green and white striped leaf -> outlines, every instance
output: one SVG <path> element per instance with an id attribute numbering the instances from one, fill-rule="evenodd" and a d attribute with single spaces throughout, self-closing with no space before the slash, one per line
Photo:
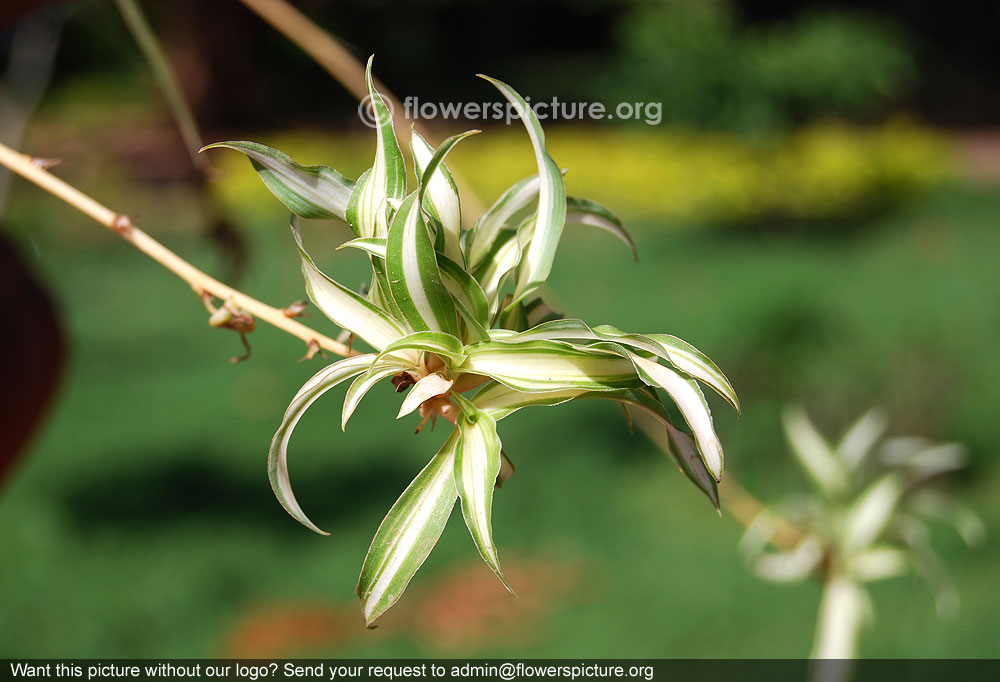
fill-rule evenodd
<path id="1" fill-rule="evenodd" d="M 472 270 L 479 267 L 491 250 L 501 230 L 510 224 L 515 217 L 537 201 L 541 183 L 539 176 L 535 174 L 519 181 L 507 190 L 475 223 L 468 236 L 467 262 Z"/>
<path id="2" fill-rule="evenodd" d="M 562 175 L 558 166 L 546 151 L 544 133 L 538 119 L 522 97 L 508 85 L 500 81 L 480 75 L 495 86 L 513 106 L 524 124 L 533 145 L 541 181 L 532 239 L 520 266 L 514 301 L 516 303 L 532 292 L 546 280 L 549 274 L 564 224 L 566 212 L 566 195 Z"/>
<path id="3" fill-rule="evenodd" d="M 527 320 L 523 303 L 510 303 L 511 295 L 504 298 L 504 304 L 495 319 L 496 323 L 501 327 L 514 330 L 525 329 L 527 325 Z"/>
<path id="4" fill-rule="evenodd" d="M 422 207 L 441 224 L 444 237 L 444 254 L 456 262 L 463 262 L 463 256 L 460 245 L 461 229 L 461 216 L 460 199 L 456 183 L 449 169 L 442 161 L 436 169 L 429 166 L 435 155 L 435 150 L 417 131 L 413 129 L 410 145 L 416 171 L 415 175 L 420 179 L 423 193 L 421 200 Z M 460 135 L 449 138 L 438 151 L 441 159 L 456 142 L 463 138 L 481 131 L 469 131 Z M 447 143 L 449 148 L 444 148 Z"/>
<path id="5" fill-rule="evenodd" d="M 498 421 L 524 407 L 537 406 L 553 406 L 567 402 L 588 393 L 588 389 L 572 388 L 553 391 L 521 391 L 495 381 L 490 381 L 477 391 L 471 400 L 472 404 L 481 411 L 487 413 Z"/>
<path id="6" fill-rule="evenodd" d="M 714 363 L 696 348 L 679 338 L 664 334 L 651 334 L 647 335 L 627 334 L 608 325 L 591 328 L 580 319 L 562 319 L 543 323 L 519 334 L 516 338 L 520 340 L 545 339 L 612 341 L 650 353 L 667 361 L 676 369 L 708 385 L 731 404 L 739 415 L 740 409 L 738 398 L 730 382 Z"/>
<path id="7" fill-rule="evenodd" d="M 489 340 L 488 328 L 490 319 L 489 305 L 485 293 L 477 281 L 457 263 L 444 256 L 439 256 L 438 260 L 443 283 L 454 299 L 457 308 L 460 315 L 465 322 L 468 333 L 467 340 L 473 342 Z"/>
<path id="8" fill-rule="evenodd" d="M 630 250 L 634 260 L 638 262 L 638 254 L 633 240 L 623 225 L 620 219 L 604 206 L 590 200 L 574 197 L 567 197 L 566 224 L 583 224 L 596 227 L 612 234 L 624 243 Z"/>
<path id="9" fill-rule="evenodd" d="M 356 592 L 361 600 L 363 614 L 368 626 L 397 601 L 440 537 L 458 496 L 454 479 L 454 460 L 459 434 L 456 429 L 441 449 L 411 483 L 396 502 L 378 528 L 363 565 Z"/>
<path id="10" fill-rule="evenodd" d="M 413 363 L 403 359 L 382 355 L 372 362 L 366 373 L 356 379 L 349 388 L 345 396 L 342 411 L 342 430 L 346 431 L 346 425 L 363 398 L 372 387 L 382 380 L 399 373 L 412 369 Z"/>
<path id="11" fill-rule="evenodd" d="M 360 177 L 352 193 L 346 212 L 347 222 L 359 237 L 387 238 L 388 230 L 388 200 L 401 199 L 406 195 L 406 176 L 405 163 L 394 130 L 392 117 L 381 96 L 374 88 L 371 75 L 373 57 L 368 60 L 366 71 L 366 82 L 376 123 L 376 150 L 374 164 L 368 172 Z"/>
<path id="12" fill-rule="evenodd" d="M 575 348 L 571 345 L 555 341 L 540 340 L 520 343 L 494 341 L 466 346 L 467 358 L 460 371 L 488 376 L 512 388 L 525 391 L 546 391 L 577 388 L 595 391 L 608 391 L 637 384 L 636 373 L 631 362 L 606 351 Z"/>
<path id="13" fill-rule="evenodd" d="M 414 331 L 431 330 L 457 335 L 457 313 L 454 301 L 442 281 L 435 250 L 422 215 L 417 194 L 412 192 L 404 201 L 395 215 L 389 233 L 387 248 L 387 274 L 392 295 L 408 324 Z"/>
<path id="14" fill-rule="evenodd" d="M 645 337 L 652 340 L 660 345 L 665 353 L 665 359 L 677 369 L 702 382 L 713 389 L 729 403 L 740 415 L 741 409 L 738 397 L 731 383 L 721 370 L 706 355 L 690 344 L 676 337 L 665 334 L 650 334 Z M 627 335 L 624 340 L 618 339 L 623 343 L 631 343 L 632 335 Z"/>
<path id="15" fill-rule="evenodd" d="M 673 425 L 669 414 L 655 391 L 648 387 L 644 386 L 636 389 L 626 389 L 605 393 L 587 393 L 580 396 L 581 399 L 604 399 L 619 402 L 625 406 L 627 414 L 663 452 L 673 459 L 681 472 L 707 496 L 717 511 L 721 513 L 717 482 L 708 469 L 691 435 L 680 430 Z"/>
<path id="16" fill-rule="evenodd" d="M 705 493 L 717 510 L 721 514 L 717 480 L 707 468 L 692 436 L 668 423 L 664 425 L 668 436 L 671 448 L 668 452 L 673 456 L 681 471 L 701 490 Z"/>
<path id="17" fill-rule="evenodd" d="M 364 354 L 341 360 L 322 369 L 306 382 L 295 395 L 285 413 L 281 423 L 272 440 L 268 455 L 268 476 L 275 495 L 282 506 L 292 517 L 311 530 L 319 534 L 328 535 L 311 521 L 302 510 L 292 491 L 287 464 L 287 448 L 292 433 L 299 420 L 312 403 L 327 391 L 349 378 L 365 371 L 375 358 L 375 354 Z"/>
<path id="18" fill-rule="evenodd" d="M 668 413 L 654 392 L 647 388 L 595 392 L 582 389 L 565 389 L 557 391 L 520 391 L 496 382 L 489 382 L 474 395 L 471 402 L 480 410 L 489 414 L 498 421 L 525 407 L 559 405 L 575 399 L 600 399 L 618 402 L 628 407 L 637 408 L 644 413 L 636 416 L 646 422 L 645 430 L 655 443 L 675 460 L 680 470 L 705 494 L 719 511 L 719 500 L 717 483 L 706 467 L 691 436 L 672 426 Z"/>
<path id="19" fill-rule="evenodd" d="M 418 351 L 435 353 L 447 362 L 457 366 L 462 364 L 467 357 L 462 343 L 457 337 L 441 332 L 433 332 L 426 331 L 411 333 L 386 347 L 382 352 L 382 356 L 395 354 L 405 359 L 415 359 L 412 354 L 405 351 Z"/>
<path id="20" fill-rule="evenodd" d="M 434 372 L 419 379 L 410 390 L 402 403 L 397 415 L 397 419 L 407 415 L 414 411 L 425 401 L 448 392 L 454 384 L 453 380 L 444 376 L 440 373 Z"/>
<path id="21" fill-rule="evenodd" d="M 632 361 L 639 376 L 646 385 L 654 389 L 659 388 L 665 390 L 678 407 L 694 434 L 695 443 L 702 460 L 716 482 L 721 480 L 723 457 L 721 443 L 715 432 L 709 406 L 696 382 L 692 379 L 658 363 L 655 356 L 649 358 L 616 342 L 599 342 L 590 344 L 587 348 L 608 350 Z M 670 424 L 670 419 L 666 418 L 665 423 Z M 687 470 L 686 466 L 682 465 L 682 469 Z"/>
<path id="22" fill-rule="evenodd" d="M 376 238 L 358 238 L 344 243 L 337 249 L 349 248 L 363 251 L 371 257 L 371 263 L 373 271 L 372 285 L 368 298 L 379 307 L 391 313 L 392 317 L 397 320 L 403 320 L 403 314 L 392 295 L 386 271 L 385 260 L 388 240 Z"/>
<path id="23" fill-rule="evenodd" d="M 848 472 L 828 443 L 816 429 L 802 408 L 796 407 L 788 407 L 782 411 L 782 421 L 789 445 L 804 470 L 814 481 L 819 489 L 830 499 L 838 499 L 847 492 L 849 483 Z"/>
<path id="24" fill-rule="evenodd" d="M 716 481 L 720 481 L 723 465 L 723 452 L 721 443 L 715 432 L 710 410 L 702 392 L 694 381 L 654 361 L 632 354 L 632 359 L 641 378 L 650 386 L 662 388 L 676 404 L 693 433 L 696 445 L 706 466 Z"/>
<path id="25" fill-rule="evenodd" d="M 216 148 L 227 148 L 242 152 L 246 155 L 268 189 L 290 210 L 297 215 L 306 218 L 337 218 L 346 221 L 346 211 L 355 183 L 335 170 L 326 166 L 303 166 L 297 163 L 285 153 L 262 144 L 248 141 L 226 141 L 208 145 L 200 151 Z"/>
<path id="26" fill-rule="evenodd" d="M 522 253 L 516 230 L 506 230 L 500 233 L 480 267 L 474 271 L 475 278 L 480 283 L 490 305 L 490 316 L 494 315 L 498 308 L 500 290 L 508 274 L 514 271 L 521 259 Z"/>
<path id="27" fill-rule="evenodd" d="M 303 273 L 307 293 L 316 306 L 337 325 L 351 332 L 379 351 L 406 334 L 404 329 L 384 311 L 354 292 L 328 277 L 318 268 L 304 248 L 299 230 L 297 217 L 293 216 L 291 222 L 291 230 L 301 255 Z"/>
<path id="28" fill-rule="evenodd" d="M 368 294 L 369 299 L 380 308 L 390 313 L 390 316 L 400 324 L 404 324 L 404 318 L 401 311 L 392 294 L 388 278 L 385 261 L 373 256 L 370 260 L 373 274 L 371 288 Z"/>
<path id="29" fill-rule="evenodd" d="M 462 410 L 459 422 L 460 435 L 455 455 L 454 470 L 455 483 L 462 505 L 464 519 L 481 556 L 509 591 L 513 591 L 500 569 L 498 556 L 492 533 L 492 508 L 494 487 L 501 467 L 501 443 L 496 430 L 496 422 L 489 414 L 479 411 L 468 401 L 456 394 L 455 398 Z"/>
<path id="30" fill-rule="evenodd" d="M 337 247 L 338 250 L 348 248 L 360 250 L 384 261 L 386 257 L 387 243 L 387 239 L 371 238 L 357 238 L 344 243 Z"/>

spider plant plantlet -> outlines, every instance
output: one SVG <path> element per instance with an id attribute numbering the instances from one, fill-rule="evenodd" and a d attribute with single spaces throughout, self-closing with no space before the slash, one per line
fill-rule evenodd
<path id="1" fill-rule="evenodd" d="M 783 416 L 786 437 L 797 463 L 812 484 L 812 490 L 762 511 L 747 530 L 740 544 L 753 571 L 761 578 L 776 582 L 800 582 L 817 576 L 824 583 L 811 658 L 839 661 L 854 658 L 863 627 L 873 621 L 874 611 L 867 584 L 911 573 L 924 579 L 933 590 L 938 613 L 941 617 L 957 610 L 959 596 L 944 571 L 944 563 L 931 548 L 928 522 L 937 519 L 950 522 L 969 546 L 981 542 L 985 535 L 984 525 L 973 511 L 936 486 L 944 475 L 964 468 L 967 458 L 964 447 L 956 443 L 933 443 L 921 437 L 884 438 L 887 422 L 879 412 L 871 410 L 855 422 L 835 444 L 821 434 L 801 407 L 787 407 Z M 797 544 L 782 551 L 764 551 L 779 529 L 776 520 L 784 518 L 801 531 Z M 845 664 L 814 668 L 813 680 L 844 680 L 850 668 Z"/>
<path id="2" fill-rule="evenodd" d="M 350 380 L 342 410 L 343 428 L 366 393 L 378 382 L 389 379 L 405 394 L 397 418 L 417 412 L 423 423 L 441 417 L 455 427 L 445 443 L 401 495 L 378 529 L 363 565 L 357 591 L 369 625 L 396 602 L 437 541 L 457 500 L 478 552 L 507 588 L 492 535 L 491 512 L 495 485 L 510 468 L 497 433 L 497 423 L 523 407 L 555 405 L 586 397 L 611 400 L 653 415 L 667 431 L 678 467 L 717 505 L 717 483 L 722 475 L 723 453 L 700 382 L 718 392 L 738 411 L 740 403 L 729 381 L 707 357 L 687 343 L 667 334 L 629 334 L 609 326 L 590 326 L 578 319 L 558 319 L 540 299 L 539 288 L 547 280 L 565 223 L 598 226 L 619 238 L 634 252 L 633 241 L 613 213 L 598 204 L 566 195 L 562 171 L 546 150 L 544 131 L 524 99 L 507 84 L 484 76 L 518 112 L 533 146 L 539 172 L 516 183 L 468 228 L 464 227 L 457 187 L 444 159 L 455 145 L 478 130 L 449 137 L 436 149 L 414 131 L 410 147 L 418 187 L 408 192 L 405 163 L 386 104 L 372 84 L 370 59 L 365 76 L 376 120 L 376 151 L 373 166 L 354 181 L 326 166 L 301 166 L 281 152 L 253 142 L 235 141 L 210 144 L 244 152 L 269 190 L 291 210 L 291 232 L 299 250 L 306 289 L 312 302 L 337 325 L 373 349 L 332 363 L 306 382 L 292 400 L 273 439 L 268 458 L 268 474 L 277 499 L 292 516 L 314 532 L 325 533 L 304 514 L 291 489 L 286 458 L 290 435 L 302 415 L 325 391 Z M 357 293 L 323 273 L 305 249 L 298 221 L 316 218 L 336 218 L 346 222 L 357 236 L 340 247 L 361 251 L 371 264 L 371 283 L 365 294 Z M 662 401 L 664 395 L 675 403 L 690 433 L 674 422 Z"/>

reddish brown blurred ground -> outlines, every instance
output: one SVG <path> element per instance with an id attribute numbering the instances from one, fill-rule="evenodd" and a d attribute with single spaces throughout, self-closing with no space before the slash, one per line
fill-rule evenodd
<path id="1" fill-rule="evenodd" d="M 960 168 L 964 177 L 970 180 L 988 183 L 1000 182 L 1000 131 L 992 130 L 968 131 L 957 136 L 957 141 L 960 154 Z"/>
<path id="2" fill-rule="evenodd" d="M 365 630 L 357 602 L 340 604 L 321 598 L 301 603 L 261 605 L 253 606 L 225 638 L 222 649 L 223 655 L 239 658 L 287 658 L 318 651 L 343 650 L 355 645 L 370 643 L 373 637 L 408 637 L 436 651 L 458 652 L 489 645 L 525 643 L 538 636 L 546 619 L 556 606 L 579 591 L 582 570 L 579 562 L 533 558 L 504 561 L 505 574 L 518 593 L 517 599 L 509 594 L 481 561 L 466 562 L 426 583 L 412 585 L 400 602 L 381 619 L 375 631 Z"/>

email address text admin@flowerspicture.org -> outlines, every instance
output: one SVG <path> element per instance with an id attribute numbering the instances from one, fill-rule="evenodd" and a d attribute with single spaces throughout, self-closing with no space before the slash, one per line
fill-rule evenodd
<path id="1" fill-rule="evenodd" d="M 552 661 L 517 662 L 425 661 L 361 662 L 207 660 L 193 661 L 58 661 L 9 661 L 9 678 L 4 670 L 0 670 L 0 681 L 42 678 L 70 678 L 93 682 L 126 678 L 152 680 L 183 680 L 214 679 L 259 681 L 268 679 L 361 680 L 439 679 L 468 680 L 530 680 L 549 679 L 572 680 L 617 679 L 654 680 L 654 665 L 622 665 L 615 661 L 588 662 Z"/>
<path id="2" fill-rule="evenodd" d="M 581 121 L 614 120 L 639 121 L 649 125 L 658 125 L 662 120 L 662 102 L 620 102 L 611 106 L 601 102 L 566 101 L 555 98 L 534 102 L 528 96 L 525 100 L 540 121 Z M 491 121 L 501 121 L 508 125 L 520 118 L 514 106 L 508 102 L 447 102 L 425 101 L 413 96 L 407 96 L 403 101 L 403 114 L 405 119 L 413 121 L 440 119 L 446 120 Z M 363 123 L 374 128 L 377 120 L 366 96 L 359 104 L 358 112 Z M 392 101 L 384 100 L 392 115 Z"/>

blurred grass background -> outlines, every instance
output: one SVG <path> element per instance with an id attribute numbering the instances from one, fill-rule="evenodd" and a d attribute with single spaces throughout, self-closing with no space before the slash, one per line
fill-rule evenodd
<path id="1" fill-rule="evenodd" d="M 5 231 L 54 299 L 70 345 L 60 390 L 43 426 L 0 493 L 0 654 L 19 657 L 322 656 L 795 657 L 808 653 L 820 586 L 778 586 L 753 579 L 736 550 L 739 524 L 721 517 L 644 437 L 630 434 L 619 411 L 590 402 L 521 413 L 502 423 L 501 438 L 518 471 L 496 496 L 494 523 L 502 560 L 520 599 L 509 598 L 479 559 L 456 517 L 405 596 L 374 632 L 364 630 L 352 589 L 369 541 L 384 513 L 445 436 L 443 430 L 412 436 L 413 420 L 395 421 L 391 389 L 376 390 L 341 434 L 336 390 L 303 419 L 292 444 L 292 474 L 301 503 L 333 538 L 314 536 L 283 514 L 263 472 L 267 444 L 290 397 L 322 362 L 296 363 L 304 348 L 268 327 L 251 334 L 252 359 L 234 366 L 226 358 L 242 353 L 236 336 L 207 328 L 204 311 L 186 286 L 103 229 L 25 183 L 17 183 L 6 210 Z M 905 84 L 924 74 L 920 50 L 883 16 L 869 19 L 885 36 L 877 66 L 875 95 L 807 97 L 790 85 L 765 99 L 751 82 L 742 110 L 771 112 L 750 118 L 706 115 L 729 87 L 702 72 L 746 55 L 798 53 L 814 19 L 741 23 L 735 15 L 691 15 L 697 44 L 675 43 L 664 64 L 688 65 L 690 76 L 648 75 L 648 83 L 685 82 L 695 91 L 658 127 L 551 126 L 550 146 L 572 193 L 600 200 L 624 217 L 639 246 L 640 264 L 604 233 L 570 226 L 549 281 L 557 307 L 596 323 L 676 334 L 703 349 L 729 374 L 744 404 L 742 420 L 714 401 L 729 473 L 765 502 L 803 485 L 781 439 L 778 412 L 783 403 L 802 402 L 831 436 L 876 403 L 891 416 L 892 432 L 967 443 L 973 464 L 954 489 L 983 516 L 991 535 L 985 547 L 968 549 L 945 527 L 934 534 L 963 602 L 954 620 L 937 621 L 929 591 L 905 578 L 873 586 L 878 619 L 862 638 L 860 654 L 875 657 L 995 657 L 1000 617 L 991 599 L 1000 531 L 997 406 L 1000 402 L 998 230 L 1000 186 L 971 167 L 964 134 L 920 101 L 924 91 L 884 86 L 893 73 Z M 282 209 L 238 155 L 215 152 L 218 175 L 205 200 L 183 175 L 177 140 L 149 81 L 127 52 L 94 39 L 94 28 L 116 26 L 107 6 L 90 4 L 66 28 L 69 55 L 91 55 L 93 67 L 63 66 L 20 147 L 65 161 L 56 172 L 117 209 L 209 273 L 238 274 L 241 289 L 279 306 L 302 297 L 301 280 Z M 279 146 L 304 163 L 328 163 L 353 176 L 370 164 L 371 132 L 347 120 L 352 104 L 341 97 L 342 120 L 320 126 L 324 97 L 265 102 L 276 123 L 227 116 L 226 97 L 206 95 L 210 140 L 244 136 Z M 486 200 L 533 169 L 530 148 L 521 130 L 494 128 L 457 148 L 451 163 Z M 363 259 L 333 249 L 348 234 L 342 225 L 312 223 L 307 238 L 327 272 L 349 285 L 362 282 Z M 537 64 L 552 74 L 581 72 L 592 56 L 560 60 L 548 55 L 533 66 L 489 56 L 517 88 L 517 73 L 545 95 Z M 611 54 L 602 101 L 625 68 L 640 57 L 619 46 L 629 30 L 651 30 L 652 20 L 625 16 L 606 41 Z M 238 229 L 242 269 L 205 235 L 206 204 Z M 378 50 L 400 94 L 407 94 L 404 62 L 417 47 L 388 44 Z M 299 86 L 326 82 L 273 36 L 260 43 L 305 72 Z M 670 1 L 658 8 L 674 23 L 690 6 Z M 355 41 L 365 42 L 365 9 L 357 9 Z M 621 3 L 582 3 L 598 16 Z M 189 46 L 174 42 L 174 54 L 182 66 Z M 488 67 L 462 64 L 462 80 Z M 264 77 L 260 92 L 289 86 Z M 332 326 L 315 317 L 306 321 L 331 334 Z M 652 75 L 656 55 L 641 54 Z M 823 64 L 835 57 L 816 46 Z"/>

